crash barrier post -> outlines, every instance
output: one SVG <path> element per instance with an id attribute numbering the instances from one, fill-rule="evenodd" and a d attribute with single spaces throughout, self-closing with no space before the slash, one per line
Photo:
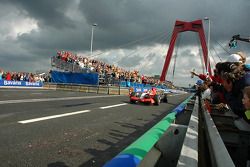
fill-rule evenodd
<path id="1" fill-rule="evenodd" d="M 0 80 L 0 87 L 43 87 L 43 82 L 36 82 L 20 81 L 12 81 L 4 80 Z"/>
<path id="2" fill-rule="evenodd" d="M 184 165 L 187 166 L 197 167 L 198 165 L 198 125 L 199 121 L 198 118 L 199 104 L 199 100 L 197 96 L 196 97 L 196 98 L 194 106 L 187 129 L 187 130 L 182 147 L 180 155 L 178 160 L 177 167 L 180 167 Z"/>
<path id="3" fill-rule="evenodd" d="M 222 167 L 226 166 L 227 167 L 233 167 L 235 166 L 233 161 L 229 154 L 217 128 L 210 114 L 204 106 L 204 104 L 201 100 L 202 110 L 202 115 L 204 118 L 205 132 L 208 142 L 208 146 L 211 160 L 212 166 Z"/>
<path id="4" fill-rule="evenodd" d="M 104 167 L 118 167 L 116 166 L 123 167 L 135 167 L 139 165 L 146 155 L 152 148 L 156 142 L 160 139 L 165 132 L 170 126 L 171 124 L 175 119 L 177 114 L 181 112 L 185 107 L 187 103 L 193 96 L 194 95 L 192 95 L 183 102 L 169 114 L 144 134 L 115 157 L 104 165 Z"/>

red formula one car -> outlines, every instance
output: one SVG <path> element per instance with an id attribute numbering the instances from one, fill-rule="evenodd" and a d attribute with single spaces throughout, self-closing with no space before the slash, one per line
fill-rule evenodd
<path id="1" fill-rule="evenodd" d="M 151 88 L 153 89 L 148 92 L 131 92 L 130 95 L 130 102 L 132 103 L 136 103 L 140 102 L 146 104 L 151 104 L 158 105 L 162 102 L 160 101 L 167 102 L 168 102 L 167 98 L 167 94 L 165 94 L 165 93 L 161 91 L 157 91 L 156 88 Z"/>

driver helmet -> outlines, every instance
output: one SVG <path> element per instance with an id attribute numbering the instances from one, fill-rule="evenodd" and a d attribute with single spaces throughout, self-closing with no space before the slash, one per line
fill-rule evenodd
<path id="1" fill-rule="evenodd" d="M 202 80 L 197 80 L 196 85 L 201 86 L 202 85 L 204 81 Z"/>
<path id="2" fill-rule="evenodd" d="M 152 91 L 156 91 L 156 88 L 154 87 L 152 87 Z"/>

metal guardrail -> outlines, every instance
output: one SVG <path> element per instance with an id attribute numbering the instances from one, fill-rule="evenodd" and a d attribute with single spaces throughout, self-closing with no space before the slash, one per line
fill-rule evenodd
<path id="1" fill-rule="evenodd" d="M 129 94 L 129 90 L 130 89 L 117 86 L 99 86 L 87 85 L 69 84 L 60 84 L 44 83 L 44 88 L 60 90 L 76 91 L 88 93 L 106 94 L 119 95 L 127 95 Z"/>
<path id="2" fill-rule="evenodd" d="M 200 103 L 198 97 L 196 97 L 196 99 L 192 114 L 190 120 L 184 141 L 177 166 L 191 166 L 193 167 L 198 166 L 198 143 L 199 139 L 198 135 L 202 135 L 203 134 L 198 134 L 198 123 L 200 124 L 199 126 L 204 126 L 205 134 L 205 136 L 207 140 L 208 151 L 210 155 L 211 165 L 211 166 L 222 167 L 234 167 L 235 165 L 229 153 L 215 124 L 213 119 L 210 114 L 206 109 L 203 102 Z M 204 121 L 199 121 L 198 117 L 198 113 L 201 113 L 201 117 L 202 115 Z M 201 111 L 198 110 L 200 109 L 199 105 L 201 105 Z"/>
<path id="3" fill-rule="evenodd" d="M 213 166 L 220 167 L 233 167 L 235 166 L 233 161 L 229 154 L 227 149 L 222 139 L 210 114 L 206 109 L 203 102 L 201 102 L 202 108 L 202 115 L 204 118 L 205 132 L 208 142 L 208 146 L 210 154 L 211 161 L 211 165 Z"/>

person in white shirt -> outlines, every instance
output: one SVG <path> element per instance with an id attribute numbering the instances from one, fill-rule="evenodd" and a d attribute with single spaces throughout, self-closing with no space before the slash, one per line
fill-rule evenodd
<path id="1" fill-rule="evenodd" d="M 205 81 L 202 86 L 202 89 L 203 91 L 201 96 L 203 100 L 207 100 L 211 101 L 211 89 L 209 87 L 207 82 Z"/>

